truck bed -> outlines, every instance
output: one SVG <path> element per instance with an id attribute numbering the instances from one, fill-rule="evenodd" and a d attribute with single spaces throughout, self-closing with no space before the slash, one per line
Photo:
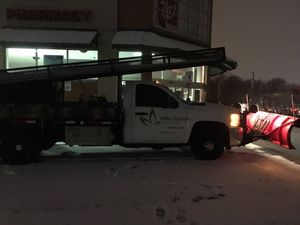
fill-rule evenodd
<path id="1" fill-rule="evenodd" d="M 56 105 L 34 103 L 26 104 L 4 104 L 0 105 L 0 119 L 10 120 L 21 119 L 27 119 L 25 120 L 34 119 L 38 119 L 43 118 L 57 120 L 88 120 L 111 121 L 115 121 L 117 117 L 116 114 L 117 114 L 116 109 L 117 109 L 116 104 L 110 103 L 106 105 L 84 105 L 79 102 L 66 102 L 68 103 L 54 104 Z"/>

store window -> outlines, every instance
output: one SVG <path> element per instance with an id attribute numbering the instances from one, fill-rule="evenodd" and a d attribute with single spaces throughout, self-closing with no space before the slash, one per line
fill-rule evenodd
<path id="1" fill-rule="evenodd" d="M 36 66 L 56 64 L 67 63 L 80 62 L 96 60 L 98 59 L 98 51 L 94 50 L 85 51 L 79 50 L 57 49 L 53 49 L 31 48 L 6 48 L 6 68 L 14 68 L 32 66 Z"/>
<path id="2" fill-rule="evenodd" d="M 98 51 L 93 50 L 95 51 L 89 50 L 91 51 L 75 50 L 68 50 L 68 63 L 73 63 L 87 61 L 98 60 Z"/>
<path id="3" fill-rule="evenodd" d="M 36 49 L 37 53 L 37 62 L 39 66 L 45 65 L 49 65 L 58 64 L 67 63 L 67 50 L 48 49 Z"/>
<path id="4" fill-rule="evenodd" d="M 205 101 L 205 90 L 204 90 L 206 83 L 206 66 L 196 67 L 177 69 L 160 71 L 156 71 L 152 72 L 152 80 L 159 82 L 165 85 L 173 91 L 180 97 L 184 99 L 187 99 L 191 101 L 200 102 Z M 123 58 L 132 57 L 142 56 L 142 53 L 137 51 L 119 51 L 119 58 Z M 123 81 L 134 80 L 141 80 L 141 73 L 135 73 L 137 74 L 123 75 L 122 79 Z"/>
<path id="5" fill-rule="evenodd" d="M 205 101 L 205 91 L 204 89 L 207 82 L 206 79 L 206 66 L 196 67 L 178 69 L 155 72 L 152 75 L 153 80 L 161 83 L 165 85 L 183 99 L 192 101 L 199 102 Z"/>
<path id="6" fill-rule="evenodd" d="M 142 52 L 138 51 L 119 51 L 119 56 L 117 57 L 122 58 L 135 57 L 142 56 Z M 141 73 L 137 73 L 135 74 L 123 75 L 122 80 L 126 81 L 129 80 L 141 80 Z"/>
<path id="7" fill-rule="evenodd" d="M 37 55 L 36 53 L 36 49 L 22 48 L 7 48 L 6 51 L 6 68 L 13 68 L 22 67 L 37 66 L 37 62 L 38 62 L 36 59 Z"/>

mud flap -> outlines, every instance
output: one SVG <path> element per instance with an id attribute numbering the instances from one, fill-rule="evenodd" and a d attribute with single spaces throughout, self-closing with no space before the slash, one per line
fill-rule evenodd
<path id="1" fill-rule="evenodd" d="M 242 145 L 248 144 L 259 139 L 265 139 L 271 142 L 279 145 L 286 148 L 291 149 L 295 149 L 294 145 L 291 142 L 291 132 L 294 127 L 300 127 L 300 119 L 295 117 L 259 111 L 255 113 L 248 113 L 245 117 L 244 131 L 243 136 Z"/>

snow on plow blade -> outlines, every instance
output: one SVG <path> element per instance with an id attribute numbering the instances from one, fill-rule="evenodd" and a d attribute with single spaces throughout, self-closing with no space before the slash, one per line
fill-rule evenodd
<path id="1" fill-rule="evenodd" d="M 300 127 L 300 119 L 295 117 L 259 111 L 255 113 L 249 113 L 246 118 L 246 124 L 247 128 L 246 131 L 247 135 L 258 137 L 256 139 L 260 138 L 269 140 L 273 143 L 277 144 L 289 149 L 296 149 L 291 142 L 291 132 L 294 127 Z"/>

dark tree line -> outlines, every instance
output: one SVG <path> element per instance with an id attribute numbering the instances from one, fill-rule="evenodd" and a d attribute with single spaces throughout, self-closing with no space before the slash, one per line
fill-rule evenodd
<path id="1" fill-rule="evenodd" d="M 224 104 L 229 105 L 240 102 L 246 102 L 246 93 L 251 101 L 256 104 L 263 103 L 263 101 L 267 102 L 268 96 L 273 96 L 278 95 L 281 93 L 288 93 L 287 96 L 290 96 L 290 93 L 294 93 L 294 99 L 296 103 L 300 103 L 300 85 L 295 84 L 291 84 L 281 78 L 275 78 L 265 81 L 258 79 L 253 80 L 249 79 L 243 80 L 239 76 L 233 75 L 220 75 L 215 77 L 211 77 L 208 82 L 207 91 L 207 102 L 219 103 L 220 102 Z M 291 101 L 290 97 L 284 97 L 283 101 L 287 102 Z"/>

